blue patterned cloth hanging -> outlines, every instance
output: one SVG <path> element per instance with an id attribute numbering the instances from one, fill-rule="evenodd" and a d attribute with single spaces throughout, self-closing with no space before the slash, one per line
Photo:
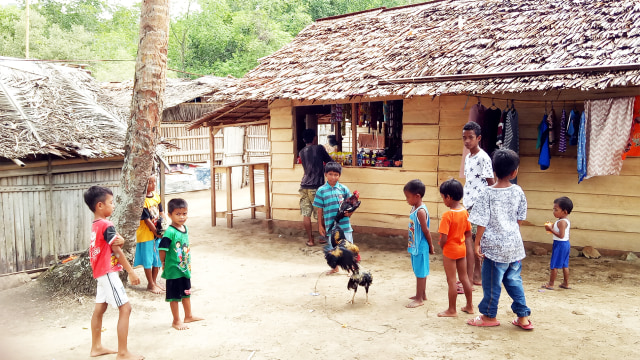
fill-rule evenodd
<path id="1" fill-rule="evenodd" d="M 583 112 L 580 119 L 578 142 L 577 167 L 577 171 L 579 176 L 578 183 L 580 183 L 586 177 L 587 173 L 587 165 L 586 142 L 586 119 L 585 112 Z"/>

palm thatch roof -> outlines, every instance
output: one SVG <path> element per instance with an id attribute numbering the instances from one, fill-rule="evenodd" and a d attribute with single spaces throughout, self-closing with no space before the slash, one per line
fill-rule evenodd
<path id="1" fill-rule="evenodd" d="M 231 77 L 223 77 L 205 76 L 194 80 L 189 79 L 167 78 L 164 99 L 164 105 L 162 122 L 180 121 L 187 122 L 198 118 L 205 114 L 213 111 L 220 107 L 220 102 L 208 102 L 201 98 L 207 96 L 236 83 L 238 79 Z M 134 84 L 132 80 L 118 83 L 105 83 L 101 84 L 102 88 L 109 96 L 114 103 L 118 106 L 117 110 L 124 119 L 129 117 Z"/>
<path id="2" fill-rule="evenodd" d="M 115 107 L 102 92 L 98 83 L 85 70 L 48 63 L 24 61 L 12 58 L 0 57 L 0 158 L 13 159 L 23 159 L 40 155 L 53 155 L 61 157 L 72 157 L 81 156 L 91 158 L 100 158 L 124 155 L 124 142 L 126 131 L 125 121 L 109 110 Z"/>
<path id="3" fill-rule="evenodd" d="M 341 100 L 355 96 L 376 97 L 395 95 L 493 94 L 572 89 L 587 90 L 640 86 L 640 3 L 636 0 L 437 0 L 426 3 L 388 9 L 384 8 L 318 20 L 304 29 L 292 42 L 273 54 L 266 57 L 238 83 L 213 95 L 213 99 L 228 100 L 270 100 L 274 99 Z M 429 78 L 444 75 L 460 75 L 448 78 Z M 470 79 L 467 74 L 484 75 Z"/>

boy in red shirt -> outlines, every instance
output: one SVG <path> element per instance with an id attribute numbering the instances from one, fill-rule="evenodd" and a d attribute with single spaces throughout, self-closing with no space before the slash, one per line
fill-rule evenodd
<path id="1" fill-rule="evenodd" d="M 91 321 L 92 341 L 90 356 L 94 357 L 107 354 L 117 353 L 116 360 L 143 359 L 144 357 L 130 353 L 127 347 L 127 340 L 131 307 L 123 285 L 117 273 L 124 268 L 128 272 L 131 284 L 136 285 L 140 283 L 140 279 L 133 271 L 121 248 L 125 240 L 117 233 L 112 222 L 106 219 L 112 214 L 114 209 L 113 194 L 110 189 L 98 186 L 93 186 L 84 193 L 85 202 L 94 214 L 89 252 L 90 260 L 94 278 L 97 280 L 97 286 L 96 303 Z M 119 309 L 119 316 L 117 328 L 118 352 L 102 347 L 101 341 L 102 319 L 109 304 Z"/>

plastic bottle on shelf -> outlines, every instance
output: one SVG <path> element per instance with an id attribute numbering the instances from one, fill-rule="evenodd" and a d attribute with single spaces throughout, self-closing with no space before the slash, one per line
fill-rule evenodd
<path id="1" fill-rule="evenodd" d="M 363 166 L 364 150 L 360 150 L 357 155 L 357 166 Z"/>
<path id="2" fill-rule="evenodd" d="M 370 164 L 371 166 L 375 166 L 376 162 L 376 159 L 377 155 L 375 151 L 372 151 Z"/>

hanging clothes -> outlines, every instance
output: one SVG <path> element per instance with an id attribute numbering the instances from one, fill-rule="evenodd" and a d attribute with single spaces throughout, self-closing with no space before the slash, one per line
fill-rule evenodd
<path id="1" fill-rule="evenodd" d="M 496 145 L 497 141 L 498 127 L 500 123 L 502 112 L 498 107 L 492 106 L 485 111 L 484 122 L 484 127 L 482 127 L 482 136 L 480 146 L 485 152 L 490 155 L 499 147 Z"/>
<path id="2" fill-rule="evenodd" d="M 554 128 L 554 124 L 557 124 L 557 118 L 556 120 L 555 110 L 552 108 L 547 119 L 547 123 L 549 130 L 549 134 L 548 138 L 549 142 L 549 148 L 553 148 L 556 144 L 556 138 Z"/>
<path id="3" fill-rule="evenodd" d="M 587 174 L 587 163 L 586 140 L 586 119 L 585 112 L 583 112 L 580 119 L 578 142 L 577 162 L 578 182 L 579 183 L 584 180 Z"/>
<path id="4" fill-rule="evenodd" d="M 518 117 L 518 113 L 514 106 L 508 112 L 505 119 L 504 124 L 504 137 L 503 148 L 511 150 L 519 154 L 519 134 Z"/>
<path id="5" fill-rule="evenodd" d="M 538 140 L 536 146 L 537 149 L 540 149 L 538 162 L 541 170 L 545 170 L 549 168 L 550 164 L 550 156 L 549 133 L 549 128 L 547 118 L 549 117 L 545 114 L 542 121 L 538 127 Z"/>
<path id="6" fill-rule="evenodd" d="M 558 147 L 558 151 L 562 153 L 566 152 L 567 148 L 567 141 L 566 134 L 567 136 L 566 119 L 566 113 L 565 109 L 562 109 L 562 111 L 559 132 Z"/>
<path id="7" fill-rule="evenodd" d="M 633 113 L 634 97 L 598 100 L 585 100 L 585 109 L 588 141 L 587 150 L 587 178 L 606 175 L 619 175 L 622 167 L 622 155 L 626 146 L 633 120 Z"/>
<path id="8" fill-rule="evenodd" d="M 574 146 L 578 145 L 578 139 L 580 119 L 581 117 L 578 111 L 574 109 L 570 113 L 569 120 L 567 128 L 567 134 L 569 137 L 569 145 Z"/>
<path id="9" fill-rule="evenodd" d="M 499 122 L 497 130 L 496 143 L 497 148 L 501 149 L 503 148 L 504 138 L 504 122 L 506 121 L 506 117 L 508 113 L 509 109 L 505 108 L 501 115 L 500 122 Z"/>
<path id="10" fill-rule="evenodd" d="M 636 157 L 640 156 L 640 96 L 636 96 L 634 101 L 633 114 L 633 122 L 630 134 L 625 151 L 622 156 L 623 161 L 628 156 L 632 156 Z"/>

